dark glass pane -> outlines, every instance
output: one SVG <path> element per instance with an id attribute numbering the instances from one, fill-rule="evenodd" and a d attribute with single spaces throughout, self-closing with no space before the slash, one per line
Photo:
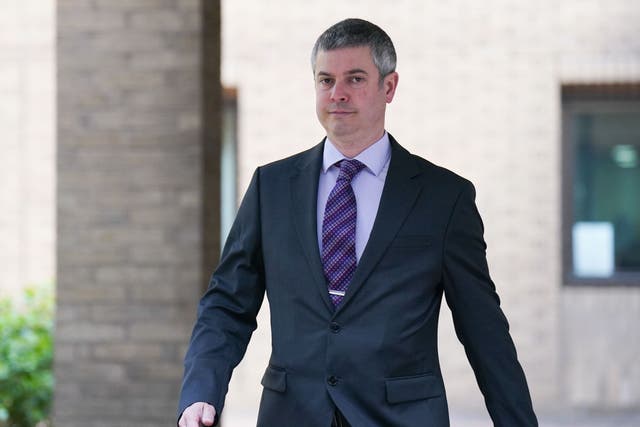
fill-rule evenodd
<path id="1" fill-rule="evenodd" d="M 574 219 L 573 244 L 574 270 L 578 276 L 606 276 L 616 272 L 640 272 L 640 112 L 604 112 L 574 113 L 570 122 L 575 165 L 574 172 L 573 205 Z M 607 267 L 602 265 L 591 271 L 589 265 L 595 263 L 603 263 L 608 253 L 612 253 L 611 270 L 607 274 Z M 577 267 L 581 261 L 587 265 L 582 269 Z"/>

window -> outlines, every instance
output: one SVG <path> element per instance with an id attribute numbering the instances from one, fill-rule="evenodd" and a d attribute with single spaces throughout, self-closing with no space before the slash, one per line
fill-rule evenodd
<path id="1" fill-rule="evenodd" d="M 564 209 L 564 266 L 565 284 L 603 284 L 640 285 L 640 84 L 615 85 L 569 85 L 562 88 L 563 127 Z"/>
<path id="2" fill-rule="evenodd" d="M 238 201 L 237 190 L 237 166 L 238 112 L 237 89 L 224 87 L 223 92 L 222 140 L 220 158 L 220 205 L 221 209 L 220 220 L 220 243 L 222 249 L 232 225 L 236 214 Z"/>

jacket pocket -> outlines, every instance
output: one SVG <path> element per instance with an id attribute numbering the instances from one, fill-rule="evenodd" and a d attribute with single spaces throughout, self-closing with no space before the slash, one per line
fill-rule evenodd
<path id="1" fill-rule="evenodd" d="M 284 369 L 275 367 L 269 364 L 266 369 L 261 381 L 261 384 L 266 388 L 279 392 L 284 392 L 286 389 L 286 372 Z"/>
<path id="2" fill-rule="evenodd" d="M 390 378 L 385 381 L 387 402 L 391 404 L 425 399 L 442 396 L 444 392 L 441 380 L 437 376 L 430 374 L 406 377 Z"/>

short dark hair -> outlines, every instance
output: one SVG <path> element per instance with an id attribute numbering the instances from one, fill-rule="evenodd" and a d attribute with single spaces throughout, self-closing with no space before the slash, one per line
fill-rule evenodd
<path id="1" fill-rule="evenodd" d="M 319 51 L 328 51 L 343 48 L 352 47 L 369 46 L 371 53 L 373 62 L 379 72 L 381 80 L 389 74 L 395 71 L 397 58 L 394 46 L 389 36 L 381 28 L 374 24 L 362 19 L 350 18 L 339 22 L 330 27 L 321 34 L 314 45 L 311 56 L 311 63 L 313 72 L 315 73 L 316 59 Z"/>

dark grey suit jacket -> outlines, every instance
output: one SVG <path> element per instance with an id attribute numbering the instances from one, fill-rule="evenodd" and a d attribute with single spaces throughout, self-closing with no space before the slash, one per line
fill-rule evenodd
<path id="1" fill-rule="evenodd" d="M 221 261 L 201 302 L 188 353 L 178 413 L 195 401 L 209 401 L 221 413 L 232 371 L 245 353 L 265 291 L 271 308 L 272 354 L 261 383 L 264 387 L 258 418 L 259 427 L 329 427 L 336 406 L 354 427 L 385 426 L 421 426 L 444 427 L 449 425 L 447 402 L 438 359 L 437 340 L 438 317 L 443 293 L 452 312 L 457 336 L 464 346 L 494 425 L 509 427 L 537 426 L 528 389 L 487 265 L 482 223 L 475 204 L 475 191 L 471 182 L 408 152 L 391 137 L 392 156 L 373 230 L 342 304 L 335 310 L 328 296 L 317 240 L 316 199 L 324 143 L 297 155 L 257 169 L 244 198 L 222 254 Z"/>

